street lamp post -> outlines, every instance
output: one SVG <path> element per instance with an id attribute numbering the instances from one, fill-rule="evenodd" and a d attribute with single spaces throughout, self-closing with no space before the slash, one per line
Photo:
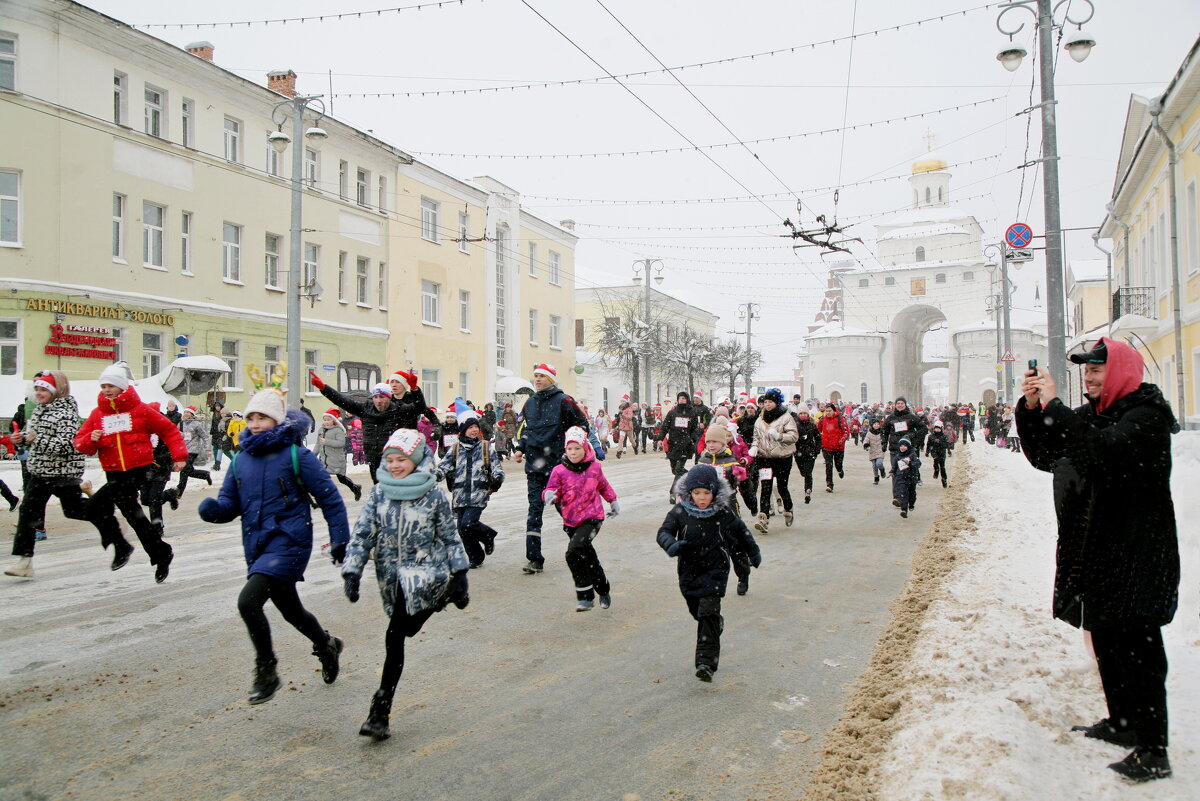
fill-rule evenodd
<path id="1" fill-rule="evenodd" d="M 1069 24 L 1077 26 L 1077 32 L 1064 37 L 1064 47 L 1075 62 L 1083 62 L 1096 44 L 1096 39 L 1082 31 L 1082 25 L 1090 20 L 1094 14 L 1093 0 L 1075 0 L 1075 8 L 1086 8 L 1086 17 L 1078 19 L 1072 16 L 1072 3 L 1065 0 L 1016 0 L 1002 4 L 996 22 L 998 30 L 1009 37 L 1010 42 L 997 54 L 997 58 L 1008 71 L 1015 71 L 1028 51 L 1011 41 L 1024 27 L 1024 22 L 1011 29 L 1004 27 L 1003 20 L 1009 11 L 1020 8 L 1035 16 L 1038 36 L 1041 99 L 1043 188 L 1045 235 L 1048 347 L 1047 369 L 1059 386 L 1066 386 L 1066 337 L 1064 268 L 1062 258 L 1062 232 L 1061 228 L 1054 78 L 1054 29 Z M 1054 15 L 1060 7 L 1065 7 L 1061 23 L 1055 23 Z"/>
<path id="2" fill-rule="evenodd" d="M 751 369 L 752 361 L 752 323 L 754 319 L 760 319 L 761 306 L 757 303 L 747 302 L 739 305 L 739 319 L 745 320 L 747 325 L 746 334 L 746 367 L 745 371 L 746 389 L 747 394 L 751 393 L 752 381 Z"/>
<path id="3" fill-rule="evenodd" d="M 999 400 L 1011 405 L 1013 398 L 1013 362 L 1004 360 L 1004 356 L 1011 356 L 1011 326 L 1010 319 L 1011 297 L 1008 275 L 1008 262 L 1005 244 L 991 244 L 984 248 L 985 256 L 994 250 L 998 257 L 1000 274 L 1000 292 L 994 298 L 997 328 L 997 382 L 999 386 L 1001 369 L 1003 370 L 1003 392 L 999 393 Z M 996 263 L 988 262 L 987 267 L 989 274 L 994 274 L 997 267 Z M 1003 342 L 1003 354 L 1001 350 L 1001 342 Z"/>
<path id="4" fill-rule="evenodd" d="M 318 101 L 323 116 L 324 108 L 319 95 L 307 96 L 296 95 L 275 105 L 272 116 L 278 130 L 268 135 L 268 142 L 281 155 L 291 142 L 293 148 L 292 152 L 289 261 L 286 318 L 287 396 L 290 408 L 298 408 L 307 379 L 301 368 L 301 283 L 304 279 L 301 273 L 302 253 L 302 200 L 304 147 L 318 151 L 327 136 L 326 132 L 316 125 L 304 130 L 304 111 L 311 102 Z M 290 107 L 293 133 L 290 137 L 282 131 L 286 107 Z M 311 296 L 318 294 L 318 286 L 314 275 L 311 281 L 303 286 Z"/>
<path id="5" fill-rule="evenodd" d="M 651 276 L 653 267 L 653 279 L 655 284 L 661 285 L 664 279 L 662 274 L 663 268 L 663 263 L 661 259 L 647 258 L 633 262 L 634 277 L 632 281 L 636 284 L 642 284 L 644 277 L 644 321 L 647 328 L 647 337 L 652 336 L 651 319 Z M 653 354 L 648 341 L 645 349 L 644 380 L 645 392 L 643 402 L 649 402 L 654 397 L 652 393 L 651 362 Z M 634 386 L 634 393 L 638 390 Z"/>

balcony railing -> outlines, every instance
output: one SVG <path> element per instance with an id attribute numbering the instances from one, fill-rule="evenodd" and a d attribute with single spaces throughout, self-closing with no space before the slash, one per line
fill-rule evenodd
<path id="1" fill-rule="evenodd" d="M 1121 287 L 1112 295 L 1112 316 L 1114 320 L 1128 314 L 1139 315 L 1151 319 L 1158 319 L 1158 306 L 1155 287 Z"/>

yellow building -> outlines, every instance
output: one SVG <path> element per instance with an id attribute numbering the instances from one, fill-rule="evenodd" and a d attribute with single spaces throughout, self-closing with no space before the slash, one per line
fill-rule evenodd
<path id="1" fill-rule="evenodd" d="M 1200 426 L 1200 211 L 1197 196 L 1200 179 L 1200 43 L 1198 39 L 1160 97 L 1153 100 L 1136 95 L 1130 98 L 1110 210 L 1101 227 L 1100 234 L 1114 242 L 1114 281 L 1112 338 L 1129 339 L 1146 357 L 1148 380 L 1159 385 L 1182 422 Z M 1155 113 L 1176 154 L 1174 198 L 1170 178 L 1170 149 L 1154 127 Z M 1180 291 L 1177 299 L 1172 287 L 1177 279 Z M 1179 401 L 1181 377 L 1183 401 L 1181 410 Z"/>

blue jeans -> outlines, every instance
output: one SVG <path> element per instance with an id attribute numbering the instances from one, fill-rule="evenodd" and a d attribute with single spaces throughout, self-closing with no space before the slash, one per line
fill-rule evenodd
<path id="1" fill-rule="evenodd" d="M 541 547 L 541 531 L 545 504 L 542 495 L 548 483 L 550 473 L 532 472 L 526 472 L 528 505 L 526 547 L 526 555 L 528 560 L 539 565 L 545 563 Z"/>

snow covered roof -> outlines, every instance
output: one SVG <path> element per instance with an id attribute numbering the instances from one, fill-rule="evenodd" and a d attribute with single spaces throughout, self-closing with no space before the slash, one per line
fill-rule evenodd
<path id="1" fill-rule="evenodd" d="M 970 232 L 961 226 L 945 223 L 929 225 L 913 225 L 891 230 L 877 237 L 878 242 L 893 239 L 913 239 L 946 235 L 969 236 Z"/>
<path id="2" fill-rule="evenodd" d="M 903 211 L 878 223 L 880 228 L 888 228 L 917 225 L 927 223 L 941 223 L 962 220 L 974 220 L 973 215 L 961 209 L 947 206 L 927 206 Z"/>
<path id="3" fill-rule="evenodd" d="M 835 338 L 843 336 L 882 336 L 877 332 L 867 331 L 863 329 L 848 327 L 843 328 L 840 323 L 834 322 L 825 325 L 811 333 L 804 336 L 803 339 L 806 340 L 825 338 Z"/>
<path id="4" fill-rule="evenodd" d="M 1107 279 L 1108 265 L 1107 259 L 1075 259 L 1069 261 L 1069 269 L 1074 281 L 1098 281 Z"/>

